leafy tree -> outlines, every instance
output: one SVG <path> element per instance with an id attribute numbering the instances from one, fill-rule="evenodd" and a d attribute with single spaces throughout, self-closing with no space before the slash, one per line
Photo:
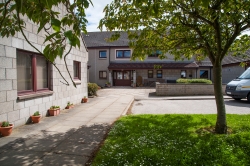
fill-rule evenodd
<path id="1" fill-rule="evenodd" d="M 66 85 L 69 85 L 68 81 L 64 78 L 54 62 L 57 57 L 63 58 L 69 75 L 73 84 L 76 87 L 75 83 L 73 82 L 71 74 L 69 72 L 66 61 L 66 57 L 70 52 L 73 47 L 80 47 L 81 33 L 84 32 L 86 33 L 86 25 L 87 21 L 85 18 L 85 9 L 89 7 L 90 4 L 92 4 L 91 0 L 0 0 L 0 36 L 5 37 L 14 36 L 17 32 L 21 32 L 27 42 L 38 52 L 44 55 L 45 58 L 55 66 L 60 74 L 64 80 Z M 38 25 L 38 29 L 37 34 L 43 30 L 46 32 L 46 36 L 44 40 L 46 46 L 43 52 L 39 51 L 32 42 L 30 42 L 24 32 L 26 25 L 24 20 L 24 16 L 27 16 L 29 20 Z M 65 8 L 66 14 L 59 12 L 54 8 L 59 6 L 59 7 Z M 66 48 L 67 44 L 69 44 L 70 48 Z"/>
<path id="2" fill-rule="evenodd" d="M 98 25 L 101 30 L 104 25 L 109 31 L 126 31 L 130 40 L 130 47 L 134 48 L 132 59 L 143 59 L 154 51 L 159 50 L 163 53 L 159 58 L 166 58 L 164 53 L 169 53 L 175 56 L 176 60 L 196 56 L 197 60 L 208 56 L 213 66 L 214 89 L 217 108 L 217 119 L 215 127 L 216 133 L 227 133 L 226 113 L 222 87 L 222 59 L 231 51 L 234 55 L 243 54 L 250 46 L 249 41 L 249 37 L 245 35 L 240 36 L 243 31 L 249 29 L 250 25 L 250 0 L 184 0 L 115 0 L 104 8 L 105 15 Z M 109 40 L 115 40 L 119 38 L 119 33 L 117 32 Z"/>

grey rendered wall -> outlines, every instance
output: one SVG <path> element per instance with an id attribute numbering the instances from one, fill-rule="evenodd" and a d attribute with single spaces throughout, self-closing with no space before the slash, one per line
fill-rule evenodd
<path id="1" fill-rule="evenodd" d="M 231 66 L 224 66 L 222 69 L 222 81 L 223 83 L 227 83 L 231 81 L 242 74 L 245 70 L 245 67 L 238 66 L 240 65 L 238 64 Z"/>
<path id="2" fill-rule="evenodd" d="M 73 60 L 80 61 L 81 63 L 81 82 L 77 86 L 77 88 L 74 88 L 66 71 L 65 65 L 63 60 L 57 58 L 55 62 L 62 73 L 66 78 L 70 84 L 70 86 L 67 86 L 61 83 L 63 80 L 56 69 L 52 66 L 52 83 L 53 95 L 50 95 L 22 100 L 17 100 L 17 82 L 16 53 L 17 48 L 29 51 L 36 52 L 24 39 L 21 33 L 17 33 L 14 37 L 5 38 L 1 38 L 0 43 L 0 111 L 0 121 L 8 120 L 16 126 L 24 125 L 29 119 L 30 115 L 32 115 L 35 111 L 39 111 L 44 116 L 45 116 L 49 107 L 53 105 L 58 105 L 63 109 L 66 105 L 68 101 L 76 104 L 80 103 L 83 96 L 87 96 L 87 68 L 88 54 L 81 40 L 81 49 L 73 49 L 67 58 L 68 66 L 71 74 L 73 74 Z M 24 19 L 26 22 L 26 28 L 25 33 L 30 41 L 41 51 L 44 49 L 43 41 L 44 41 L 45 32 L 40 32 L 38 35 L 37 32 L 38 26 L 34 25 L 31 21 L 24 17 Z M 56 10 L 63 10 L 60 4 Z"/>
<path id="3" fill-rule="evenodd" d="M 109 50 L 108 48 L 106 49 L 89 49 L 89 60 L 88 64 L 91 66 L 89 70 L 89 82 L 93 83 L 97 83 L 99 85 L 104 86 L 105 84 L 108 80 L 108 76 L 109 56 Z M 107 79 L 99 79 L 99 71 L 106 71 L 107 73 Z M 99 51 L 107 51 L 107 58 L 99 58 Z"/>

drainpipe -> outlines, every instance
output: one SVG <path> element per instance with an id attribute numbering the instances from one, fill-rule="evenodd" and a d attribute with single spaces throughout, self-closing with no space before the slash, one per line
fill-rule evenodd
<path id="1" fill-rule="evenodd" d="M 196 68 L 196 80 L 197 78 L 197 74 L 198 68 Z"/>
<path id="2" fill-rule="evenodd" d="M 211 66 L 210 68 L 210 81 L 211 79 Z"/>
<path id="3" fill-rule="evenodd" d="M 109 80 L 108 80 L 110 83 L 112 87 L 113 85 L 112 72 L 113 71 L 108 69 L 109 73 L 108 76 L 109 74 Z M 109 62 L 108 67 L 110 64 L 110 46 L 109 49 Z M 110 74 L 110 72 L 111 72 L 111 73 Z"/>
<path id="4" fill-rule="evenodd" d="M 110 64 L 110 46 L 109 48 L 109 66 Z"/>

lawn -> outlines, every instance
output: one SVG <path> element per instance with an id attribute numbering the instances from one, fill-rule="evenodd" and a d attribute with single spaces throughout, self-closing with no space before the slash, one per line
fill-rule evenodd
<path id="1" fill-rule="evenodd" d="M 222 165 L 229 166 L 233 165 L 237 166 L 241 165 L 250 165 L 250 115 L 227 115 L 227 120 L 229 128 L 229 133 L 225 135 L 220 135 L 212 133 L 214 124 L 215 126 L 216 115 L 179 115 L 174 114 L 170 115 L 131 115 L 121 118 L 115 123 L 103 145 L 97 154 L 92 164 L 99 166 L 105 165 L 109 166 L 124 165 L 130 166 L 135 165 L 152 165 L 156 166 L 159 165 L 163 166 L 170 165 Z"/>

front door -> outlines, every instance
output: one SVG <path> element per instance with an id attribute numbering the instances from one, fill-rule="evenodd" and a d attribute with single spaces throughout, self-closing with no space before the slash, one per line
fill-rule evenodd
<path id="1" fill-rule="evenodd" d="M 120 70 L 116 70 L 118 71 L 114 71 L 113 74 L 114 82 L 114 86 L 131 86 L 131 71 L 129 70 L 124 71 Z"/>

